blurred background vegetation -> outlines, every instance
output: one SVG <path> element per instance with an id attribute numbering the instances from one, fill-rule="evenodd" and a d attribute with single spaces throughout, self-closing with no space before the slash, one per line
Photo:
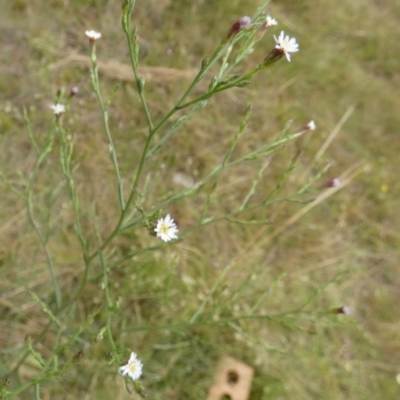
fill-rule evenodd
<path id="1" fill-rule="evenodd" d="M 274 158 L 266 171 L 259 196 L 266 195 L 301 147 L 301 160 L 283 191 L 288 193 L 329 160 L 333 166 L 315 186 L 315 196 L 322 191 L 325 182 L 348 171 L 358 171 L 342 189 L 307 212 L 302 204 L 278 205 L 247 217 L 272 220 L 272 226 L 248 226 L 220 223 L 196 232 L 174 246 L 127 260 L 111 273 L 114 298 L 121 297 L 121 307 L 113 322 L 117 344 L 137 352 L 145 365 L 144 381 L 151 399 L 205 399 L 220 355 L 229 354 L 255 367 L 251 399 L 386 399 L 399 399 L 400 391 L 400 291 L 400 231 L 399 184 L 400 140 L 400 61 L 397 48 L 400 35 L 400 3 L 390 0 L 295 1 L 277 0 L 268 5 L 279 24 L 245 62 L 240 73 L 258 64 L 275 44 L 272 35 L 284 31 L 298 40 L 301 51 L 257 76 L 249 86 L 218 95 L 147 164 L 146 177 L 150 194 L 156 199 L 195 181 L 219 162 L 227 150 L 248 104 L 254 106 L 247 131 L 237 151 L 243 153 L 274 137 L 290 119 L 299 128 L 313 118 L 318 126 Z M 98 214 L 101 233 L 113 229 L 118 213 L 115 185 L 99 111 L 90 85 L 87 28 L 102 32 L 97 50 L 104 95 L 109 96 L 116 85 L 120 86 L 110 110 L 110 122 L 124 177 L 129 178 L 140 154 L 147 128 L 130 71 L 127 47 L 120 23 L 120 0 L 17 0 L 0 2 L 0 169 L 19 188 L 33 167 L 34 156 L 21 109 L 27 108 L 33 133 L 39 137 L 47 132 L 52 116 L 50 106 L 61 88 L 66 94 L 75 85 L 80 89 L 64 119 L 64 126 L 76 136 L 75 177 L 85 215 Z M 240 16 L 251 15 L 261 3 L 256 0 L 137 0 L 132 23 L 139 28 L 142 63 L 150 109 L 156 119 L 171 108 L 201 63 Z M 2 183 L 0 201 L 0 376 L 6 377 L 15 365 L 26 335 L 36 338 L 48 320 L 29 294 L 29 289 L 51 304 L 53 292 L 45 259 L 27 217 L 24 203 Z M 101 311 L 90 330 L 81 336 L 67 358 L 82 349 L 86 352 L 77 367 L 41 386 L 41 399 L 129 399 L 122 380 L 107 363 L 107 347 L 94 339 L 103 325 Z M 58 149 L 54 149 L 47 170 L 42 170 L 36 184 L 35 207 L 51 214 L 52 236 L 50 244 L 65 297 L 78 283 L 84 266 L 73 229 L 72 212 L 57 163 Z M 254 166 L 249 163 L 229 173 L 218 183 L 211 215 L 222 215 L 240 203 L 245 189 L 254 177 Z M 91 310 L 103 303 L 98 281 L 93 280 L 77 303 L 65 335 L 75 331 Z M 167 210 L 177 221 L 181 231 L 191 227 L 210 187 Z M 144 231 L 128 231 L 110 246 L 116 260 L 135 248 L 144 248 L 155 240 Z M 12 388 L 36 375 L 39 367 L 29 358 L 10 375 Z M 195 324 L 188 323 L 226 265 L 233 266 L 212 294 Z M 54 340 L 51 330 L 35 348 L 46 358 Z M 351 308 L 350 316 L 324 312 L 344 305 Z M 89 236 L 95 233 L 89 218 L 82 225 Z M 272 315 L 271 319 L 239 318 L 250 313 L 256 315 Z M 301 314 L 290 313 L 308 301 Z M 19 398 L 33 398 L 28 391 Z"/>

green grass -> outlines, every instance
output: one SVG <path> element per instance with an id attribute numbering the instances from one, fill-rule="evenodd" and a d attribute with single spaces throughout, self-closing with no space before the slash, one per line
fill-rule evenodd
<path id="1" fill-rule="evenodd" d="M 316 198 L 326 181 L 360 166 L 342 189 L 308 211 L 299 203 L 281 204 L 245 215 L 248 219 L 271 219 L 272 225 L 241 225 L 222 222 L 197 231 L 170 247 L 117 262 L 131 251 L 153 245 L 156 241 L 143 230 L 128 230 L 108 247 L 107 262 L 115 267 L 109 275 L 111 298 L 120 298 L 120 309 L 113 315 L 112 326 L 117 346 L 137 351 L 145 366 L 143 381 L 152 400 L 205 399 L 219 358 L 226 353 L 251 365 L 256 370 L 250 400 L 307 399 L 398 399 L 400 388 L 395 376 L 400 373 L 399 330 L 400 275 L 398 269 L 400 237 L 399 186 L 396 170 L 399 160 L 400 100 L 397 91 L 400 64 L 395 42 L 399 36 L 400 5 L 388 0 L 381 2 L 350 0 L 339 2 L 281 1 L 269 4 L 279 24 L 274 33 L 283 29 L 300 42 L 300 51 L 293 55 L 291 64 L 283 60 L 260 74 L 247 87 L 219 94 L 176 134 L 147 165 L 142 183 L 148 182 L 146 208 L 156 199 L 183 188 L 176 181 L 176 173 L 194 182 L 204 176 L 224 157 L 248 104 L 253 106 L 248 128 L 236 150 L 237 157 L 253 150 L 277 135 L 289 119 L 296 128 L 314 118 L 318 127 L 273 157 L 256 195 L 265 198 L 300 148 L 303 154 L 281 193 L 288 194 L 329 160 L 333 163 L 327 174 L 314 184 Z M 81 198 L 83 231 L 95 242 L 96 236 L 92 216 L 97 214 L 100 234 L 104 238 L 113 228 L 119 215 L 114 176 L 100 115 L 90 82 L 88 65 L 72 63 L 70 53 L 90 54 L 84 30 L 97 29 L 104 35 L 97 45 L 97 60 L 129 64 L 127 46 L 120 22 L 120 1 L 55 1 L 47 2 L 19 0 L 0 4 L 0 90 L 0 170 L 21 190 L 36 160 L 21 110 L 27 108 L 35 137 L 45 137 L 52 117 L 48 106 L 54 102 L 57 90 L 80 86 L 63 125 L 76 136 L 74 181 Z M 137 1 L 133 22 L 139 29 L 143 65 L 173 68 L 171 76 L 159 71 L 146 82 L 146 97 L 156 121 L 173 105 L 190 81 L 183 72 L 197 69 L 232 24 L 242 15 L 252 15 L 260 1 Z M 23 201 L 2 184 L 0 209 L 0 376 L 9 377 L 11 390 L 35 377 L 41 369 L 31 356 L 15 371 L 27 335 L 36 340 L 49 319 L 29 294 L 31 290 L 49 305 L 54 305 L 54 292 L 45 257 L 32 228 Z M 62 375 L 41 385 L 41 398 L 127 399 L 128 395 L 122 379 L 109 364 L 107 340 L 95 341 L 107 315 L 99 279 L 100 265 L 94 263 L 89 284 L 63 321 L 66 325 L 60 340 L 64 344 L 94 310 L 99 310 L 92 325 L 58 357 L 63 364 L 83 349 L 83 359 Z M 59 149 L 55 143 L 46 166 L 37 173 L 35 205 L 43 225 L 50 210 L 52 233 L 49 244 L 65 302 L 81 281 L 83 270 L 82 254 L 74 232 L 73 212 L 58 163 Z M 116 70 L 99 70 L 105 99 L 117 84 L 121 84 L 110 110 L 110 122 L 123 176 L 130 180 L 145 140 L 146 123 L 133 82 L 121 77 L 121 66 Z M 209 213 L 217 217 L 230 211 L 240 203 L 261 164 L 257 161 L 240 165 L 220 177 Z M 168 208 L 182 232 L 195 224 L 213 182 L 199 192 Z M 245 62 L 240 73 L 258 64 L 275 44 L 269 31 L 256 51 Z M 57 337 L 53 326 L 34 347 L 47 360 Z M 355 108 L 316 163 L 313 159 L 350 107 Z M 344 305 L 351 307 L 351 316 L 325 312 Z M 34 398 L 32 388 L 17 398 Z M 218 281 L 227 265 L 230 270 Z M 301 312 L 291 312 L 306 303 Z"/>

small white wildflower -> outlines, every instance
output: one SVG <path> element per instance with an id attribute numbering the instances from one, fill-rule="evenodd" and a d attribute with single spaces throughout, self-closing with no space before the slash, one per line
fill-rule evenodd
<path id="1" fill-rule="evenodd" d="M 176 239 L 177 237 L 178 230 L 177 226 L 174 221 L 169 214 L 164 218 L 162 218 L 157 221 L 157 225 L 155 229 L 153 230 L 157 233 L 157 237 L 160 237 L 163 241 L 167 242 L 173 239 Z"/>
<path id="2" fill-rule="evenodd" d="M 64 105 L 62 104 L 58 104 L 58 103 L 50 106 L 50 107 L 53 111 L 53 113 L 57 116 L 58 116 L 63 113 L 64 113 L 66 109 Z"/>
<path id="3" fill-rule="evenodd" d="M 102 35 L 98 32 L 93 30 L 86 30 L 85 32 L 86 36 L 88 36 L 91 41 L 94 41 L 100 39 Z"/>
<path id="4" fill-rule="evenodd" d="M 269 15 L 267 15 L 265 23 L 265 27 L 267 28 L 269 27 L 278 25 L 278 22 L 273 18 Z"/>
<path id="5" fill-rule="evenodd" d="M 133 380 L 135 381 L 139 379 L 140 378 L 142 374 L 143 366 L 142 362 L 138 359 L 136 353 L 132 352 L 130 356 L 129 360 L 127 364 L 122 366 L 119 368 L 120 372 L 123 376 L 127 376 Z"/>
<path id="6" fill-rule="evenodd" d="M 306 125 L 307 129 L 314 130 L 316 129 L 316 125 L 314 121 L 312 120 Z"/>
<path id="7" fill-rule="evenodd" d="M 290 38 L 289 36 L 285 36 L 284 30 L 283 32 L 282 30 L 278 38 L 274 35 L 275 40 L 277 44 L 275 48 L 282 52 L 286 57 L 289 62 L 291 61 L 290 58 L 290 54 L 288 53 L 296 52 L 299 50 L 299 46 L 295 38 Z"/>

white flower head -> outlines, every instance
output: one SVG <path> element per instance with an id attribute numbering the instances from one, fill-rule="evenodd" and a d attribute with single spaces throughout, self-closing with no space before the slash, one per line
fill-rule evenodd
<path id="1" fill-rule="evenodd" d="M 315 120 L 311 120 L 306 126 L 306 128 L 310 130 L 314 130 L 316 129 L 316 125 L 314 121 Z"/>
<path id="2" fill-rule="evenodd" d="M 163 241 L 167 242 L 173 239 L 177 238 L 178 229 L 176 224 L 169 214 L 164 218 L 162 218 L 157 221 L 157 225 L 155 229 L 153 230 L 157 233 L 157 237 L 160 237 Z"/>
<path id="3" fill-rule="evenodd" d="M 275 48 L 282 52 L 286 57 L 289 62 L 290 62 L 290 53 L 299 51 L 299 46 L 295 38 L 290 38 L 289 36 L 285 36 L 284 30 L 283 32 L 282 30 L 278 38 L 274 35 L 275 40 L 277 44 L 276 44 Z"/>
<path id="4" fill-rule="evenodd" d="M 123 376 L 127 376 L 130 378 L 134 381 L 138 380 L 141 376 L 142 374 L 143 366 L 142 362 L 138 359 L 136 353 L 132 352 L 130 356 L 129 360 L 127 364 L 122 366 L 119 368 L 120 372 Z"/>
<path id="5" fill-rule="evenodd" d="M 85 32 L 86 36 L 88 36 L 91 41 L 94 41 L 100 39 L 102 35 L 98 32 L 93 30 L 86 30 Z"/>
<path id="6" fill-rule="evenodd" d="M 64 105 L 62 104 L 57 103 L 50 106 L 50 107 L 53 111 L 53 113 L 57 116 L 58 116 L 65 112 L 66 109 Z"/>
<path id="7" fill-rule="evenodd" d="M 269 27 L 278 25 L 278 22 L 273 18 L 269 15 L 266 16 L 265 27 L 267 28 Z"/>

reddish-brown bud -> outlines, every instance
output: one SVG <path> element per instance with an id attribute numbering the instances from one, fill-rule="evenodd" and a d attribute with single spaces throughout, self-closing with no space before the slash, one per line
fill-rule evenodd
<path id="1" fill-rule="evenodd" d="M 224 41 L 228 41 L 229 40 L 238 34 L 244 27 L 248 26 L 251 22 L 251 18 L 247 16 L 243 16 L 245 17 L 242 17 L 232 25 L 230 29 L 224 39 Z"/>

